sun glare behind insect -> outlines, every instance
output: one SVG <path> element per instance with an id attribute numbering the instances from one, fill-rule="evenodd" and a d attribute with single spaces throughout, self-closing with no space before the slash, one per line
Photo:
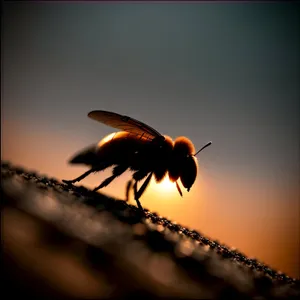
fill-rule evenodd
<path id="1" fill-rule="evenodd" d="M 153 180 L 152 186 L 154 190 L 156 190 L 158 192 L 169 192 L 176 189 L 175 183 L 171 182 L 168 176 L 168 174 L 160 183 L 156 183 L 154 179 Z"/>

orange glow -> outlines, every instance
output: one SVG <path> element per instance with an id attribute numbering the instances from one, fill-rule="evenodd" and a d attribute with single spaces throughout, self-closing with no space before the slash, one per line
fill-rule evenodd
<path id="1" fill-rule="evenodd" d="M 159 199 L 159 201 L 160 205 L 165 206 L 167 201 L 175 204 L 177 201 L 181 201 L 181 199 L 182 199 L 177 190 L 175 182 L 171 182 L 168 175 L 166 175 L 162 181 L 158 183 L 156 181 L 153 176 L 149 187 L 148 189 L 147 189 L 143 198 L 143 202 L 146 203 L 149 199 L 152 203 L 157 201 L 152 199 Z"/>
<path id="2" fill-rule="evenodd" d="M 168 182 L 168 176 L 160 183 L 156 183 L 154 177 L 140 200 L 143 206 L 182 225 L 200 232 L 229 246 L 234 246 L 247 255 L 254 257 L 287 274 L 299 278 L 299 228 L 299 186 L 278 186 L 273 184 L 269 178 L 262 177 L 254 178 L 242 176 L 234 172 L 225 173 L 219 172 L 217 177 L 208 175 L 204 168 L 199 174 L 195 183 L 188 193 L 178 181 L 183 193 L 183 198 L 179 195 L 175 184 Z M 59 179 L 72 179 L 87 171 L 85 166 L 72 166 L 68 165 L 68 159 L 77 149 L 81 149 L 94 140 L 89 136 L 74 134 L 62 131 L 58 132 L 45 128 L 32 134 L 31 130 L 18 121 L 10 122 L 2 120 L 2 128 L 1 159 L 10 161 L 15 165 L 22 166 L 30 170 L 38 170 L 40 174 Z M 110 185 L 99 191 L 107 195 L 121 199 L 125 199 L 126 184 L 131 178 L 133 172 L 126 172 L 121 176 L 115 179 Z M 92 174 L 76 185 L 83 185 L 90 188 L 96 187 L 106 178 L 111 176 L 112 167 L 102 172 Z M 130 198 L 130 204 L 136 205 L 131 191 Z M 139 182 L 138 187 L 140 188 L 143 182 Z"/>
<path id="3" fill-rule="evenodd" d="M 154 189 L 160 192 L 168 193 L 172 190 L 176 189 L 175 183 L 174 183 L 169 180 L 169 176 L 168 175 L 164 177 L 164 178 L 161 182 L 157 183 L 154 180 L 152 183 Z"/>
<path id="4" fill-rule="evenodd" d="M 102 139 L 98 144 L 99 148 L 100 147 L 104 144 L 110 141 L 118 132 L 114 132 L 110 134 L 109 134 Z"/>

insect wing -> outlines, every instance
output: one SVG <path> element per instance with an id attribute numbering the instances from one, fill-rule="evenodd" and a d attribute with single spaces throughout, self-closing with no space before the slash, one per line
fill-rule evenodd
<path id="1" fill-rule="evenodd" d="M 88 117 L 94 120 L 98 121 L 107 125 L 111 127 L 119 129 L 141 137 L 148 139 L 152 139 L 156 137 L 162 136 L 160 133 L 151 127 L 137 120 L 130 117 L 121 115 L 116 113 L 105 111 L 98 110 L 96 111 L 92 111 L 88 113 Z"/>

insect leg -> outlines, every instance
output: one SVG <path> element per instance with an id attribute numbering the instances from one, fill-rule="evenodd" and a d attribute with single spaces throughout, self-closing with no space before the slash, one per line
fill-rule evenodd
<path id="1" fill-rule="evenodd" d="M 89 175 L 90 173 L 98 171 L 98 169 L 94 168 L 92 168 L 80 176 L 72 180 L 63 180 L 61 181 L 67 184 L 73 184 L 73 183 L 81 181 L 83 179 Z"/>
<path id="2" fill-rule="evenodd" d="M 72 184 L 78 182 L 82 180 L 86 177 L 93 172 L 97 172 L 106 169 L 110 164 L 108 163 L 103 163 L 103 164 L 96 166 L 93 167 L 89 170 L 78 177 L 72 180 L 63 180 L 61 181 L 67 184 Z"/>
<path id="3" fill-rule="evenodd" d="M 92 191 L 96 191 L 110 184 L 115 178 L 119 176 L 126 171 L 128 167 L 127 166 L 119 165 L 120 166 L 116 166 L 113 170 L 113 175 L 107 178 L 97 187 Z"/>
<path id="4" fill-rule="evenodd" d="M 131 180 L 129 180 L 126 187 L 126 202 L 130 201 L 129 200 L 129 193 L 132 187 L 133 181 Z"/>
<path id="5" fill-rule="evenodd" d="M 137 191 L 137 185 L 138 181 L 135 181 L 134 186 L 133 184 L 134 196 L 136 199 Z"/>
<path id="6" fill-rule="evenodd" d="M 144 210 L 140 202 L 138 197 L 137 196 L 138 191 L 137 190 L 137 182 L 136 180 L 133 187 L 134 191 L 134 197 L 136 201 L 137 205 L 140 210 L 140 212 L 143 214 L 141 215 L 145 215 L 144 212 Z"/>
<path id="7" fill-rule="evenodd" d="M 137 183 L 145 177 L 146 177 L 149 172 L 145 170 L 139 170 L 133 174 L 133 180 L 135 180 L 135 182 L 133 186 L 134 192 L 134 197 L 136 201 L 137 205 L 144 216 L 144 211 L 140 202 L 139 199 L 141 195 L 146 188 L 150 181 L 151 177 L 153 173 L 150 173 L 150 174 L 143 184 L 139 191 L 137 189 Z"/>
<path id="8" fill-rule="evenodd" d="M 183 195 L 180 187 L 178 183 L 178 181 L 176 181 L 176 187 L 181 197 L 183 196 L 181 195 Z"/>
<path id="9" fill-rule="evenodd" d="M 137 194 L 135 195 L 138 200 L 142 195 L 149 184 L 152 176 L 153 174 L 153 172 L 151 172 L 146 179 L 141 187 L 137 192 Z"/>

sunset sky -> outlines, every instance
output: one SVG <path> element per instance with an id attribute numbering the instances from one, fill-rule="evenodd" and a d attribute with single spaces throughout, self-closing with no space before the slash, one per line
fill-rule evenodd
<path id="1" fill-rule="evenodd" d="M 66 3 L 17 3 L 7 2 L 3 4 L 2 23 L 2 73 L 1 80 L 2 100 L 1 121 L 2 129 L 1 158 L 58 179 L 73 179 L 88 169 L 84 167 L 68 165 L 68 159 L 81 149 L 98 141 L 115 130 L 88 118 L 87 113 L 92 110 L 107 110 L 131 116 L 150 125 L 160 132 L 175 138 L 183 135 L 191 139 L 197 150 L 210 140 L 214 143 L 198 156 L 199 174 L 196 182 L 189 193 L 184 189 L 184 197 L 180 198 L 175 186 L 171 189 L 153 183 L 141 200 L 144 207 L 238 249 L 250 257 L 255 257 L 291 276 L 300 277 L 299 204 L 300 187 L 299 168 L 299 145 L 300 49 L 299 10 L 295 4 L 282 2 L 274 3 L 128 3 L 82 2 Z M 107 194 L 124 199 L 126 182 L 131 176 L 127 172 L 102 191 Z M 111 169 L 84 179 L 81 183 L 93 188 L 110 175 Z"/>

